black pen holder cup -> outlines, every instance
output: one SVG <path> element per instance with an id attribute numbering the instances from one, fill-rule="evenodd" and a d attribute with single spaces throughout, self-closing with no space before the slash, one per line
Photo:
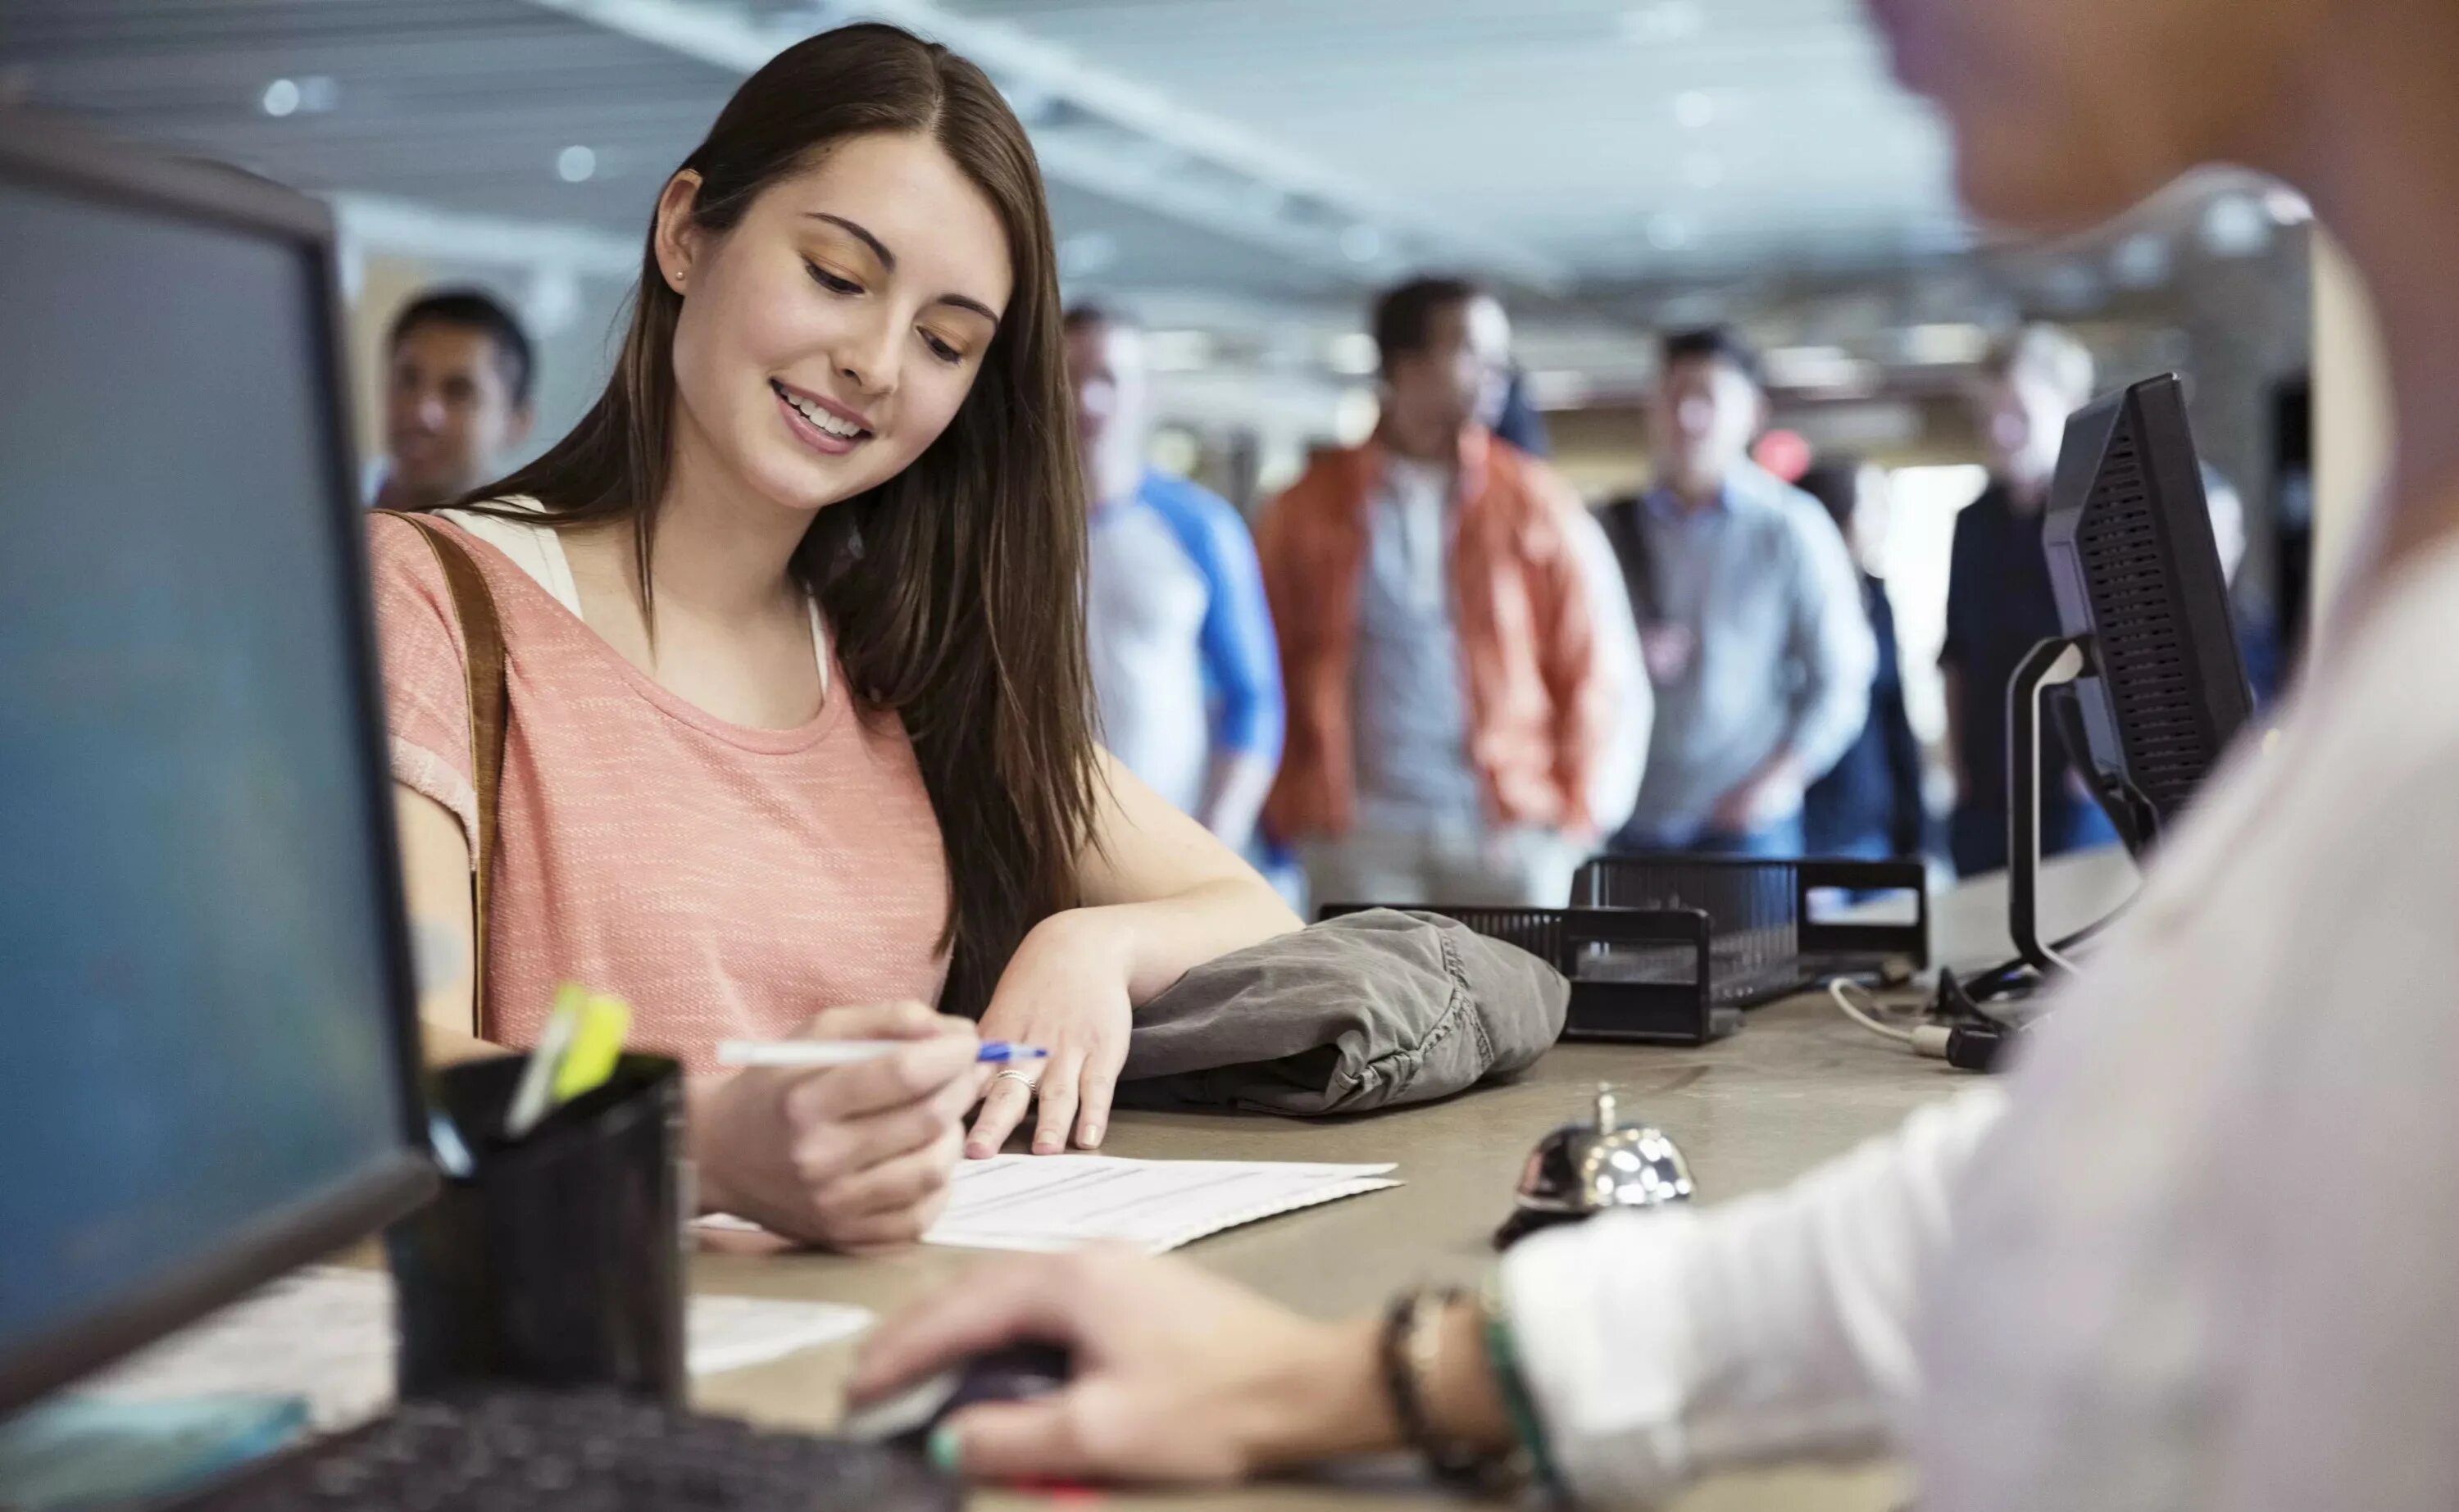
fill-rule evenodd
<path id="1" fill-rule="evenodd" d="M 397 1373 L 400 1395 L 411 1398 L 491 1385 L 617 1389 L 681 1406 L 687 1393 L 683 1300 L 685 1189 L 681 1157 L 683 1081 L 676 1061 L 625 1055 L 607 1082 L 550 1115 L 523 1141 L 503 1138 L 504 1120 L 526 1059 L 505 1058 L 450 1067 L 431 1078 L 431 1098 L 459 1130 L 472 1157 L 467 1177 L 448 1177 L 438 1199 L 388 1230 L 387 1247 L 399 1295 Z"/>

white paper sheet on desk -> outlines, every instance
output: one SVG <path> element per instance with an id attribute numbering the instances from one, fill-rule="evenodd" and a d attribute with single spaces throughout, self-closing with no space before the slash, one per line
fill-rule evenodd
<path id="1" fill-rule="evenodd" d="M 389 1276 L 380 1270 L 314 1266 L 272 1284 L 132 1357 L 80 1391 L 150 1399 L 223 1395 L 305 1395 L 315 1425 L 328 1431 L 367 1420 L 393 1399 L 394 1292 Z M 690 1297 L 686 1319 L 687 1356 L 692 1374 L 705 1375 L 739 1369 L 854 1335 L 869 1326 L 872 1314 L 862 1309 L 832 1304 L 732 1296 Z"/>
<path id="2" fill-rule="evenodd" d="M 923 1237 L 928 1244 L 965 1248 L 1055 1252 L 1107 1239 L 1158 1254 L 1219 1231 L 1292 1211 L 1401 1185 L 1388 1177 L 1392 1164 L 1365 1165 L 1134 1160 L 1109 1157 L 1017 1155 L 959 1163 L 948 1211 Z"/>

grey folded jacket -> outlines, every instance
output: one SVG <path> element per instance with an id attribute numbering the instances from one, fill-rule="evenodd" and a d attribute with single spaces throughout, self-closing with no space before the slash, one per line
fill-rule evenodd
<path id="1" fill-rule="evenodd" d="M 1442 1098 L 1525 1068 L 1554 1043 L 1564 1024 L 1569 988 L 1565 976 L 1534 956 L 1433 914 L 1377 910 L 1333 920 L 1239 951 L 1197 968 L 1137 1011 L 1129 1054 L 1115 1099 L 1120 1105 L 1152 1108 L 1228 1107 L 1300 1116 L 1355 1113 Z"/>

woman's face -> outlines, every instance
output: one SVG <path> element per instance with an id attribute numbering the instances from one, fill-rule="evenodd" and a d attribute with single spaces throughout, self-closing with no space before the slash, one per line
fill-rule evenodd
<path id="1" fill-rule="evenodd" d="M 2285 71 L 2328 43 L 2324 12 L 2333 0 L 1866 0 L 1890 43 L 1899 78 L 1942 105 L 1954 130 L 1963 197 L 1979 215 L 2003 224 L 2043 230 L 2075 227 L 2109 218 L 2196 164 L 2221 158 L 2266 165 L 2279 83 Z"/>
<path id="2" fill-rule="evenodd" d="M 933 140 L 911 135 L 873 135 L 838 142 L 819 164 L 765 189 L 734 227 L 719 236 L 688 224 L 693 178 L 679 175 L 660 201 L 658 249 L 668 284 L 683 296 L 674 345 L 682 442 L 753 493 L 787 509 L 809 512 L 866 492 L 904 471 L 945 430 L 976 381 L 1012 290 L 1009 246 L 993 205 Z"/>

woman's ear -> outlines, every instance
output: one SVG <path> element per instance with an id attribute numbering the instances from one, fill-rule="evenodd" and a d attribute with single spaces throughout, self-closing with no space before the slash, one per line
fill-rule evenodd
<path id="1" fill-rule="evenodd" d="M 703 179 L 696 171 L 685 169 L 673 175 L 662 189 L 656 209 L 653 243 L 660 273 L 669 288 L 679 296 L 685 292 L 694 262 L 703 241 L 699 228 L 693 223 L 692 213 Z"/>

